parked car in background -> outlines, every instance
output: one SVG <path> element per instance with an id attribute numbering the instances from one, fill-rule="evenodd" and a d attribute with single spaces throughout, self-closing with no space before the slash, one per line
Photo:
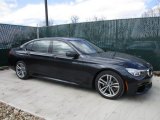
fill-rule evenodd
<path id="1" fill-rule="evenodd" d="M 9 44 L 4 43 L 0 43 L 0 66 L 8 66 L 8 54 L 10 50 L 10 48 L 11 48 Z"/>
<path id="2" fill-rule="evenodd" d="M 155 70 L 159 70 L 157 69 L 160 68 L 160 41 L 135 41 L 131 43 L 126 47 L 126 52 L 129 54 L 131 54 L 146 60 L 151 63 L 154 63 L 153 67 Z"/>
<path id="3" fill-rule="evenodd" d="M 86 40 L 78 38 L 72 38 L 55 37 L 51 38 L 43 38 L 32 40 L 20 46 L 21 47 L 13 48 L 9 53 L 9 60 L 11 68 L 15 70 L 18 77 L 23 80 L 28 78 L 29 76 L 42 77 L 58 81 L 65 82 L 77 85 L 80 85 L 85 87 L 96 88 L 99 94 L 106 98 L 111 99 L 115 99 L 121 97 L 125 93 L 130 95 L 141 94 L 147 91 L 151 88 L 152 84 L 151 77 L 152 79 L 152 69 L 153 71 L 152 65 L 143 60 L 133 56 L 121 53 L 109 51 L 105 52 L 101 49 Z"/>

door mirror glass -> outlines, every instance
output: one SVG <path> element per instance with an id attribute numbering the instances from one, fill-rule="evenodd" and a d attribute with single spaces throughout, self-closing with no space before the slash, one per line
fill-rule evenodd
<path id="1" fill-rule="evenodd" d="M 79 54 L 75 52 L 73 52 L 69 51 L 71 52 L 66 52 L 66 56 L 69 57 L 74 57 L 72 58 L 77 59 L 79 56 Z"/>

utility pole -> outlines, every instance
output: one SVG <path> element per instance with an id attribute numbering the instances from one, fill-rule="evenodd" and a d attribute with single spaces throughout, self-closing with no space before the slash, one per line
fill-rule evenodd
<path id="1" fill-rule="evenodd" d="M 48 17 L 48 7 L 47 0 L 43 1 L 45 2 L 45 14 L 46 22 L 46 26 L 49 26 Z"/>
<path id="2" fill-rule="evenodd" d="M 39 25 L 37 23 L 37 39 L 39 39 Z"/>

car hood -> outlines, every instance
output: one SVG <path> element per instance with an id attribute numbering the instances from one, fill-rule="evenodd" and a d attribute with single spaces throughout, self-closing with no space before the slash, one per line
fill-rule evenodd
<path id="1" fill-rule="evenodd" d="M 91 56 L 93 60 L 103 63 L 107 63 L 121 65 L 125 67 L 139 69 L 144 69 L 149 68 L 152 66 L 149 63 L 144 60 L 128 54 L 117 52 L 111 51 L 107 51 L 109 52 L 98 53 L 90 55 L 90 58 Z"/>

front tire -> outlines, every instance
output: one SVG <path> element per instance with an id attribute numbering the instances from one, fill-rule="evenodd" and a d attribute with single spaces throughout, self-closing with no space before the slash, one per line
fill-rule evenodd
<path id="1" fill-rule="evenodd" d="M 96 78 L 95 83 L 96 90 L 97 90 L 99 94 L 105 98 L 110 99 L 116 99 L 122 96 L 124 92 L 124 83 L 121 77 L 116 73 L 112 71 L 104 71 L 99 74 L 98 75 Z"/>
<path id="2" fill-rule="evenodd" d="M 16 65 L 16 74 L 18 77 L 19 78 L 23 80 L 27 79 L 29 77 L 28 72 L 26 65 L 23 61 L 18 61 Z"/>

